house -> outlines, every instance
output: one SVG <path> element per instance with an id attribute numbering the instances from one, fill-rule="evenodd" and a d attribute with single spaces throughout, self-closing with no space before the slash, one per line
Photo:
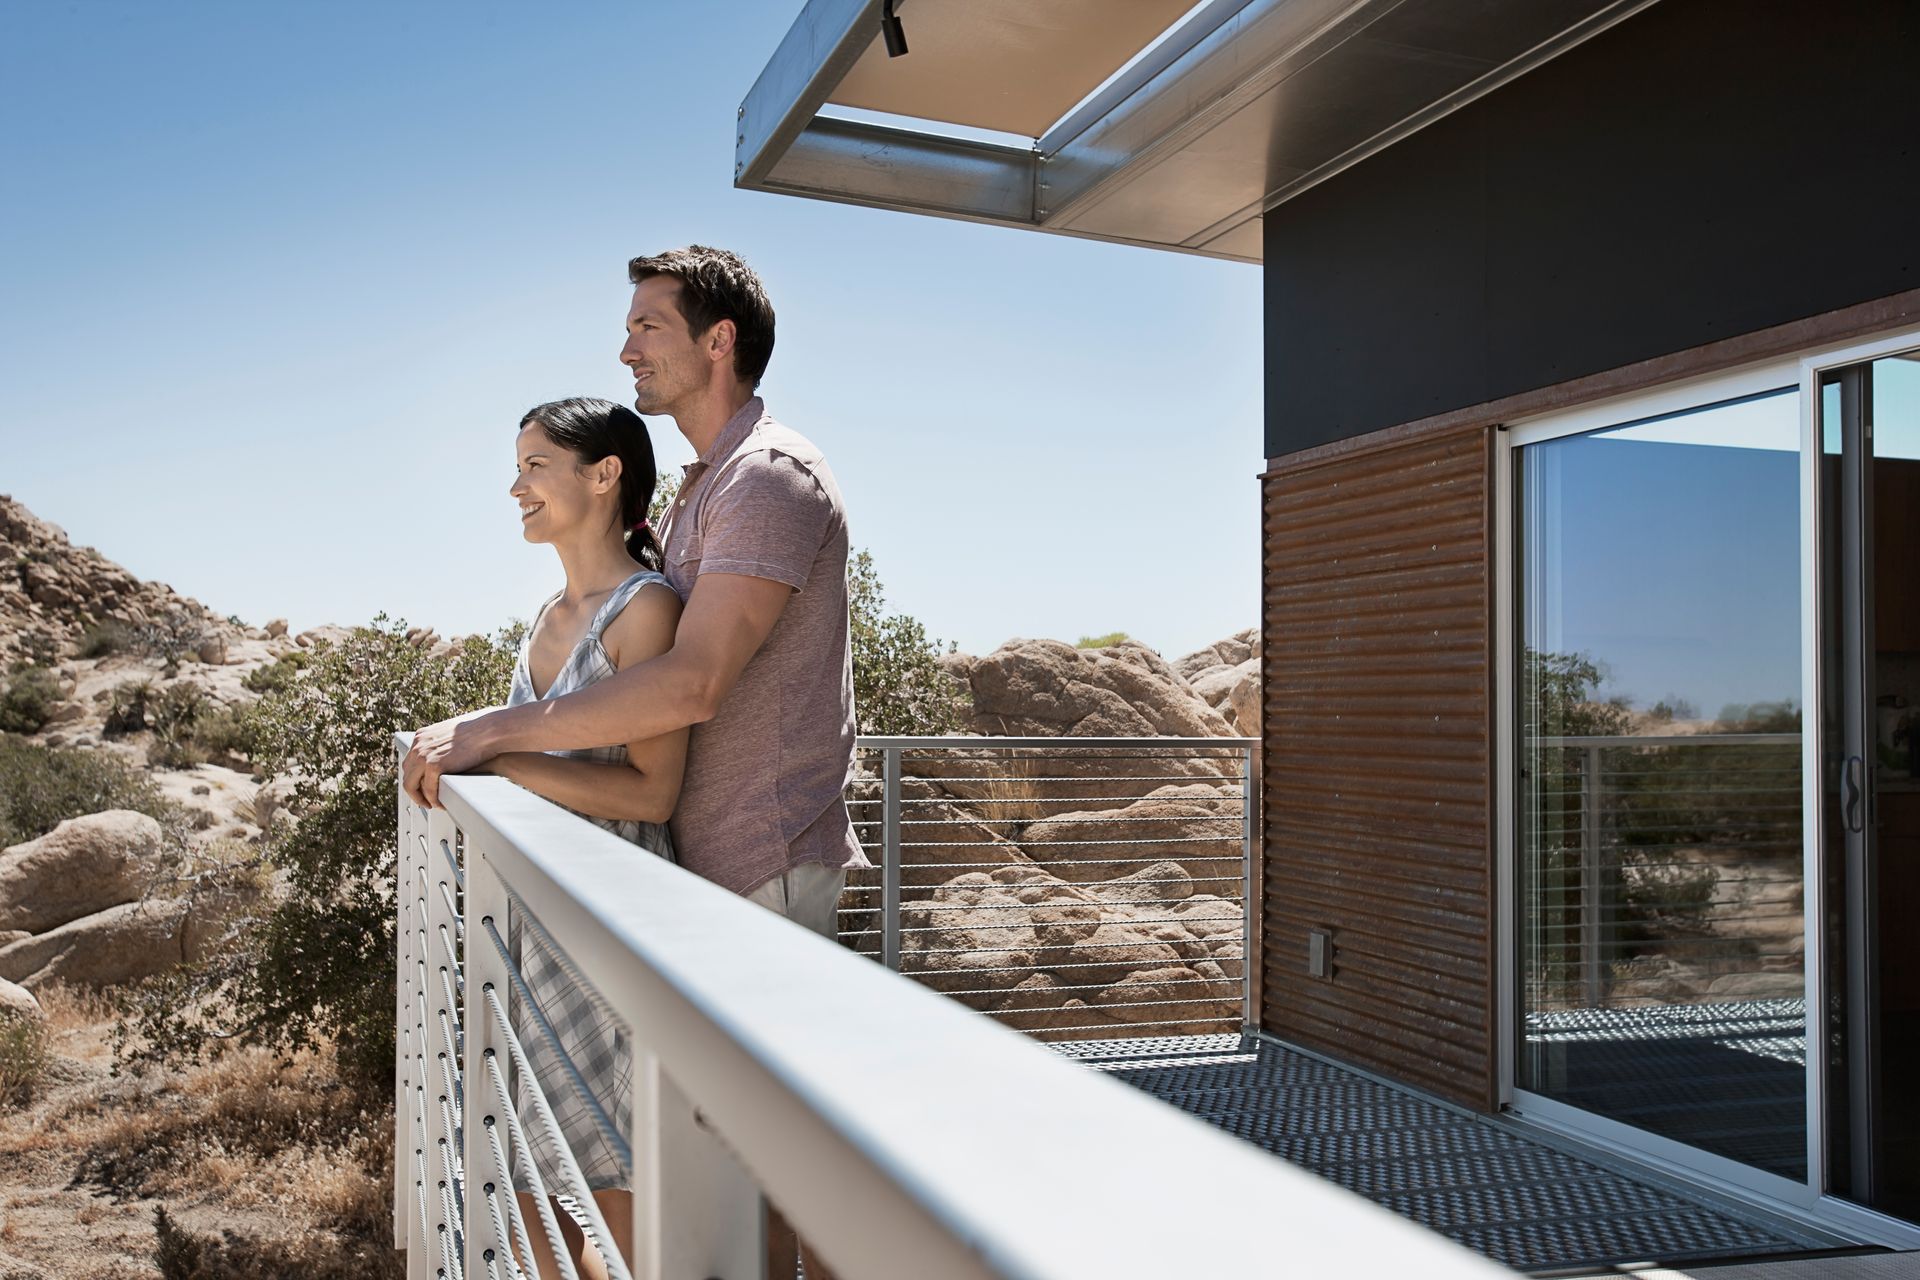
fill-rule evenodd
<path id="1" fill-rule="evenodd" d="M 1905 0 L 1376 0 L 809 0 L 739 112 L 736 182 L 744 187 L 1243 261 L 1265 275 L 1263 886 L 1259 1024 L 1269 1034 L 1480 1112 L 1497 1112 L 1864 1242 L 1920 1246 L 1920 929 L 1920 781 L 1907 710 L 1920 696 L 1920 75 L 1920 8 Z"/>

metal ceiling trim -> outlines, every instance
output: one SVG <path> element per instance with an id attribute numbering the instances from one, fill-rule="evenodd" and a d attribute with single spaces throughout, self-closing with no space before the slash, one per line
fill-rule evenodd
<path id="1" fill-rule="evenodd" d="M 1215 0 L 1211 5 L 1187 18 L 1176 32 L 1139 63 L 1123 72 L 1046 131 L 1037 144 L 1042 153 L 1053 154 L 1111 113 L 1114 108 L 1152 81 L 1248 6 L 1254 0 Z"/>
<path id="2" fill-rule="evenodd" d="M 1230 116 L 1397 5 L 1402 0 L 1250 0 L 1102 115 L 1052 149 L 1043 138 L 1041 151 L 1047 172 L 1044 205 L 1048 221 L 1069 222 L 1115 181 L 1143 171 L 1187 141 Z"/>
<path id="3" fill-rule="evenodd" d="M 1244 224 L 1463 108 L 1658 2 L 1654 0 L 1615 0 L 1604 9 L 1412 115 L 1223 218 L 1182 242 L 1188 245 L 1204 245 L 1222 237 Z"/>
<path id="4" fill-rule="evenodd" d="M 806 126 L 760 185 L 770 191 L 1024 227 L 1033 227 L 1036 157 L 1033 150 L 945 137 L 820 115 Z"/>
<path id="5" fill-rule="evenodd" d="M 806 130 L 838 84 L 879 33 L 882 0 L 808 0 L 737 111 L 735 185 L 743 187 L 760 187 L 793 143 Z"/>

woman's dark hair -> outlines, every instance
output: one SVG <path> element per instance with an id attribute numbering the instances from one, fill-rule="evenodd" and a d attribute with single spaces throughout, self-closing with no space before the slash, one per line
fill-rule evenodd
<path id="1" fill-rule="evenodd" d="M 621 460 L 619 519 L 626 533 L 626 549 L 631 558 L 649 570 L 664 570 L 664 554 L 655 532 L 650 526 L 633 527 L 647 518 L 657 482 L 655 456 L 645 422 L 630 409 L 598 398 L 571 398 L 537 405 L 520 419 L 520 430 L 537 423 L 555 444 L 568 449 L 588 466 L 613 455 Z"/>

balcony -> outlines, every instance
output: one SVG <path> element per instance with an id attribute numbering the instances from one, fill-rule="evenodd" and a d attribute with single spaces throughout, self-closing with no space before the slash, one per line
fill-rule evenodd
<path id="1" fill-rule="evenodd" d="M 1793 1250 L 1820 1242 L 1777 1225 L 1749 1221 L 1252 1032 L 1258 985 L 1252 743 L 1238 740 L 870 739 L 847 800 L 877 868 L 849 885 L 838 947 L 494 777 L 448 778 L 441 811 L 399 803 L 395 1240 L 413 1275 L 516 1277 L 532 1251 L 513 1191 L 551 1192 L 591 1240 L 612 1237 L 538 1088 L 516 1108 L 514 1077 L 532 1077 L 509 1005 L 531 1000 L 514 960 L 509 918 L 626 1028 L 634 1059 L 632 1122 L 619 1126 L 571 1069 L 561 1091 L 587 1112 L 634 1189 L 631 1270 L 614 1254 L 610 1273 L 654 1278 L 759 1277 L 791 1269 L 792 1257 L 769 1254 L 768 1204 L 842 1277 L 1160 1277 L 1205 1271 L 1463 1277 L 1598 1261 Z M 552 1150 L 562 1186 L 543 1183 L 532 1144 Z M 554 1041 L 544 1018 L 527 1018 L 518 1032 Z"/>

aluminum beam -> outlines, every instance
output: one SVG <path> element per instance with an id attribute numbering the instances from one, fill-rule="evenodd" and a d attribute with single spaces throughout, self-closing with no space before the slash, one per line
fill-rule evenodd
<path id="1" fill-rule="evenodd" d="M 735 186 L 757 188 L 763 186 L 770 171 L 809 123 L 877 34 L 882 6 L 881 0 L 809 0 L 738 110 Z"/>
<path id="2" fill-rule="evenodd" d="M 807 124 L 760 185 L 766 190 L 1011 225 L 1034 225 L 1037 157 L 1031 150 L 949 138 L 822 116 Z"/>

